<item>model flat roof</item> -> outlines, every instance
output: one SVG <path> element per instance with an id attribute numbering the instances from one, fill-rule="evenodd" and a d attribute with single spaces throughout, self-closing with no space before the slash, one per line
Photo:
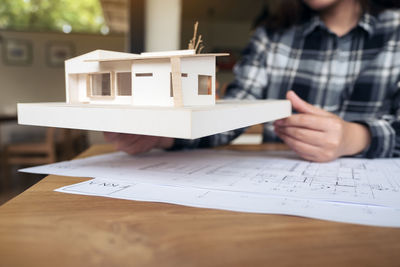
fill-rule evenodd
<path id="1" fill-rule="evenodd" d="M 218 56 L 229 56 L 229 53 L 209 53 L 207 54 L 191 54 L 171 55 L 146 54 L 138 55 L 133 54 L 129 56 L 119 57 L 110 58 L 98 59 L 87 59 L 83 61 L 87 62 L 102 62 L 123 61 L 143 60 L 150 59 L 159 59 L 177 57 L 183 58 L 194 57 Z"/>

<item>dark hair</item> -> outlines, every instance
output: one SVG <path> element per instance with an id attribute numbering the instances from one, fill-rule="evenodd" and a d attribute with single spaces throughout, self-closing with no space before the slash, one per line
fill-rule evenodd
<path id="1" fill-rule="evenodd" d="M 266 2 L 266 4 L 260 14 L 255 20 L 253 24 L 253 28 L 263 25 L 270 29 L 275 30 L 284 29 L 303 22 L 311 18 L 316 12 L 308 7 L 302 0 L 271 0 Z M 359 0 L 362 8 L 363 12 L 369 12 L 375 15 L 386 9 L 393 8 L 400 8 L 400 0 Z"/>

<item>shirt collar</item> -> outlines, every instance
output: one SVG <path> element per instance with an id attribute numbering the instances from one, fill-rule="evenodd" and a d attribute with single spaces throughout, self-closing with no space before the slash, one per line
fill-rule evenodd
<path id="1" fill-rule="evenodd" d="M 307 36 L 308 35 L 312 32 L 319 26 L 323 27 L 324 25 L 324 24 L 321 19 L 320 19 L 318 15 L 313 15 L 315 16 L 312 16 L 310 20 L 309 20 L 303 24 L 303 36 Z"/>
<path id="2" fill-rule="evenodd" d="M 364 13 L 360 19 L 358 23 L 358 26 L 365 30 L 369 35 L 370 36 L 372 36 L 374 34 L 376 26 L 377 21 L 377 17 L 368 13 Z"/>
<path id="3" fill-rule="evenodd" d="M 366 31 L 369 35 L 370 36 L 374 33 L 377 19 L 376 17 L 367 12 L 361 16 L 361 17 L 357 25 L 357 27 L 359 27 Z M 328 31 L 329 31 L 324 23 L 319 17 L 318 15 L 313 15 L 310 20 L 303 24 L 303 36 L 306 36 L 313 32 L 315 29 L 319 27 Z"/>

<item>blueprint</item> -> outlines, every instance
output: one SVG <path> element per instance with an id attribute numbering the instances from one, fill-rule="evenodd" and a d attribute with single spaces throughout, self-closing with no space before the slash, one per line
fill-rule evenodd
<path id="1" fill-rule="evenodd" d="M 247 152 L 220 151 L 212 150 L 197 150 L 193 151 L 165 152 L 160 151 L 137 156 L 130 156 L 121 152 L 30 168 L 22 170 L 27 172 L 109 179 L 133 183 L 145 183 L 149 184 L 252 194 L 261 196 L 280 197 L 308 200 L 315 200 L 381 206 L 400 210 L 400 159 L 378 159 L 374 160 L 366 159 L 344 158 L 328 163 L 314 163 L 302 160 L 289 153 Z"/>
<path id="2" fill-rule="evenodd" d="M 98 178 L 57 189 L 58 192 L 86 195 L 98 196 L 131 200 L 159 202 L 176 204 L 194 207 L 219 209 L 243 212 L 278 214 L 286 214 L 333 221 L 340 222 L 353 223 L 376 226 L 400 227 L 400 210 L 377 206 L 350 204 L 311 200 L 280 197 L 265 196 L 258 194 L 241 193 L 215 190 L 210 190 L 197 188 L 170 186 L 164 186 L 146 183 L 136 183 L 124 181 L 118 181 L 111 179 Z"/>

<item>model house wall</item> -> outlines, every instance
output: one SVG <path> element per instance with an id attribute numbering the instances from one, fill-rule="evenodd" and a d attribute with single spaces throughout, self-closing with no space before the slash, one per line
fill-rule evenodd
<path id="1" fill-rule="evenodd" d="M 117 93 L 110 97 L 99 96 L 97 97 L 92 95 L 88 87 L 89 86 L 88 81 L 97 74 L 110 74 L 110 80 L 117 82 L 115 78 L 111 76 L 120 73 L 131 73 L 131 62 L 127 61 L 117 62 L 104 62 L 86 61 L 89 60 L 94 60 L 102 58 L 104 59 L 118 56 L 130 56 L 133 54 L 118 52 L 114 52 L 101 50 L 97 50 L 66 61 L 65 65 L 66 75 L 65 79 L 66 81 L 66 93 L 67 103 L 74 104 L 82 103 L 101 104 L 132 104 L 132 96 L 122 96 Z M 117 85 L 110 85 L 111 87 L 116 88 Z"/>
<path id="2" fill-rule="evenodd" d="M 152 53 L 145 53 L 141 55 L 108 51 L 98 50 L 66 61 L 66 85 L 67 103 L 74 104 L 84 103 L 89 104 L 112 104 L 142 106 L 177 106 L 174 97 L 171 57 L 179 58 L 181 78 L 180 77 L 183 106 L 215 105 L 215 62 L 216 54 L 188 54 L 192 52 L 187 50 Z"/>
<path id="3" fill-rule="evenodd" d="M 164 106 L 174 106 L 173 96 L 171 93 L 171 64 L 169 58 L 157 59 L 140 61 L 136 61 L 132 63 L 133 87 L 133 93 L 132 100 L 134 105 Z"/>
<path id="4" fill-rule="evenodd" d="M 182 73 L 188 73 L 188 76 L 186 78 L 182 78 L 182 82 L 183 94 L 184 103 L 191 106 L 200 105 L 215 105 L 215 90 L 216 92 L 215 83 L 215 67 L 216 63 L 215 56 L 204 56 L 206 57 L 184 58 L 181 59 L 181 63 Z"/>

